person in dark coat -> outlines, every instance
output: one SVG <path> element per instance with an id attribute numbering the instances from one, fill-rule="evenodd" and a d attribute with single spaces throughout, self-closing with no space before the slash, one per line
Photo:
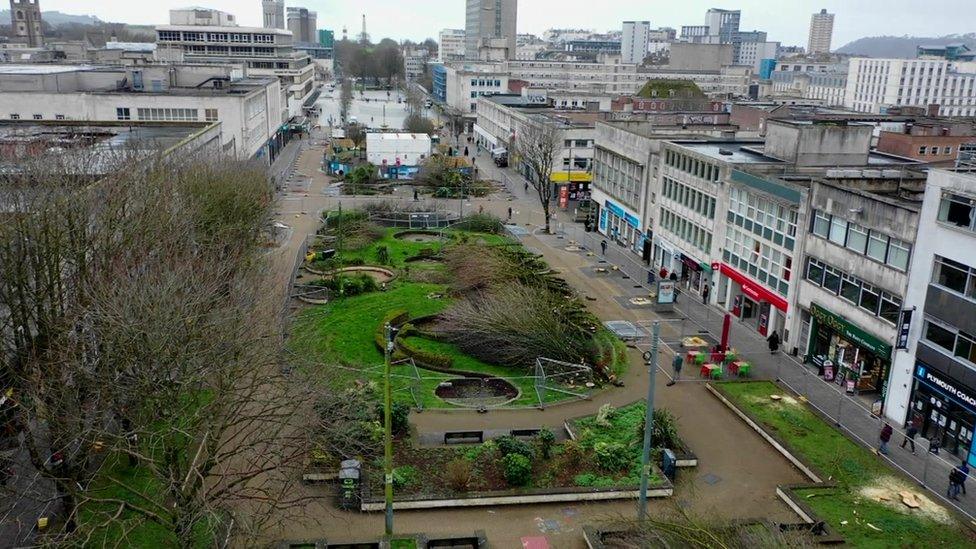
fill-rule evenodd
<path id="1" fill-rule="evenodd" d="M 710 287 L 708 283 L 706 282 L 702 289 L 702 294 L 701 292 L 702 299 L 702 303 L 706 305 L 708 304 L 708 302 L 710 291 Z"/>
<path id="2" fill-rule="evenodd" d="M 676 273 L 672 272 L 668 277 L 669 280 L 675 282 L 674 287 L 674 303 L 677 303 L 679 294 L 679 290 L 677 282 L 678 281 L 678 277 Z"/>
<path id="3" fill-rule="evenodd" d="M 768 347 L 771 353 L 774 354 L 778 351 L 781 341 L 780 337 L 777 331 L 774 330 L 767 339 Z"/>
<path id="4" fill-rule="evenodd" d="M 886 455 L 888 454 L 888 443 L 890 440 L 893 433 L 893 428 L 886 422 L 879 435 L 879 444 L 878 453 Z"/>
<path id="5" fill-rule="evenodd" d="M 672 363 L 673 373 L 674 371 L 673 379 L 666 386 L 671 386 L 675 385 L 680 376 L 680 374 L 683 364 L 683 358 L 680 353 L 675 353 Z"/>
<path id="6" fill-rule="evenodd" d="M 910 444 L 912 454 L 916 454 L 915 440 L 914 440 L 917 435 L 919 430 L 918 419 L 914 417 L 909 423 L 902 443 L 901 448 L 905 448 L 906 444 Z"/>
<path id="7" fill-rule="evenodd" d="M 602 240 L 600 244 L 602 253 L 602 255 L 605 255 L 607 250 L 607 246 L 608 244 L 606 240 Z"/>

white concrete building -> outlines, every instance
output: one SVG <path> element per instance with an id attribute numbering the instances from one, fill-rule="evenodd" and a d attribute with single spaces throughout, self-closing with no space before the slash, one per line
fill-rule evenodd
<path id="1" fill-rule="evenodd" d="M 504 68 L 512 78 L 529 82 L 534 87 L 565 90 L 579 90 L 597 92 L 623 94 L 632 94 L 639 90 L 649 78 L 642 73 L 638 73 L 638 65 L 621 63 L 617 58 L 609 58 L 601 62 L 594 63 L 566 61 L 530 60 L 522 61 L 518 60 L 508 61 Z"/>
<path id="2" fill-rule="evenodd" d="M 465 52 L 465 29 L 442 29 L 439 34 L 439 61 L 443 63 L 463 60 Z"/>
<path id="3" fill-rule="evenodd" d="M 918 239 L 915 244 L 904 308 L 910 319 L 903 318 L 898 327 L 899 333 L 889 385 L 885 415 L 895 422 L 917 421 L 921 424 L 920 435 L 926 438 L 939 438 L 943 450 L 976 465 L 976 455 L 973 451 L 973 432 L 976 427 L 976 287 L 976 172 L 934 170 L 929 173 L 919 220 Z"/>
<path id="4" fill-rule="evenodd" d="M 812 15 L 809 32 L 807 52 L 811 55 L 826 54 L 830 53 L 834 20 L 835 15 L 827 12 L 825 8 L 819 12 Z"/>
<path id="5" fill-rule="evenodd" d="M 377 133 L 367 133 L 367 161 L 376 166 L 416 166 L 430 156 L 432 143 L 429 135 L 425 134 L 403 133 Z"/>
<path id="6" fill-rule="evenodd" d="M 779 96 L 794 97 L 809 100 L 815 100 L 826 106 L 843 106 L 847 87 L 847 73 L 813 73 L 785 71 L 774 71 L 771 76 L 773 97 Z"/>
<path id="7" fill-rule="evenodd" d="M 434 89 L 433 94 L 436 99 L 449 107 L 467 115 L 476 112 L 477 100 L 481 97 L 507 93 L 509 82 L 509 74 L 496 64 L 473 64 L 441 65 L 435 66 L 433 70 Z"/>
<path id="8" fill-rule="evenodd" d="M 939 104 L 941 116 L 976 116 L 976 63 L 960 63 L 937 59 L 892 59 L 850 58 L 849 65 L 847 87 L 845 94 L 844 106 L 859 112 L 882 113 L 887 107 L 900 106 L 926 107 L 931 104 Z"/>
<path id="9" fill-rule="evenodd" d="M 753 71 L 758 74 L 762 61 L 768 59 L 775 60 L 780 43 L 764 41 L 756 42 L 750 42 L 748 41 L 739 43 L 738 58 L 735 64 L 742 65 L 746 65 L 752 67 Z"/>
<path id="10" fill-rule="evenodd" d="M 621 54 L 623 63 L 632 64 L 641 64 L 648 53 L 648 46 L 650 38 L 650 21 L 623 21 L 622 32 Z"/>
<path id="11" fill-rule="evenodd" d="M 154 122 L 158 121 L 219 122 L 220 141 L 223 152 L 239 158 L 270 157 L 276 153 L 275 139 L 283 122 L 280 85 L 276 78 L 243 78 L 237 68 L 208 65 L 150 65 L 134 67 L 98 67 L 78 65 L 7 65 L 0 68 L 0 117 L 11 120 L 122 121 Z"/>
<path id="12" fill-rule="evenodd" d="M 164 62 L 225 64 L 242 66 L 247 76 L 276 76 L 281 82 L 285 98 L 283 102 L 289 117 L 300 117 L 313 92 L 315 69 L 310 57 L 294 50 L 292 33 L 286 30 L 236 26 L 233 16 L 216 10 L 192 9 L 170 11 L 172 24 L 157 26 L 157 59 Z"/>

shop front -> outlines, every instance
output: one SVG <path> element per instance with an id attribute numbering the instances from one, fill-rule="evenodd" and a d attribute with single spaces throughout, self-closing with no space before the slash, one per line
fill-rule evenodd
<path id="1" fill-rule="evenodd" d="M 717 267 L 720 273 L 718 284 L 719 303 L 724 303 L 725 308 L 744 323 L 765 337 L 776 330 L 782 339 L 784 333 L 785 317 L 788 310 L 788 304 L 785 298 L 748 277 L 725 263 L 717 263 L 712 266 Z"/>
<path id="2" fill-rule="evenodd" d="M 679 279 L 683 288 L 688 291 L 700 294 L 704 285 L 710 283 L 710 276 L 712 269 L 708 264 L 682 252 L 680 255 L 681 262 L 680 263 Z"/>
<path id="3" fill-rule="evenodd" d="M 828 381 L 833 381 L 850 393 L 876 395 L 875 401 L 879 406 L 883 406 L 891 362 L 892 346 L 841 316 L 813 302 L 810 309 L 810 314 L 812 319 L 810 341 L 807 352 L 807 360 L 818 367 L 818 373 Z"/>
<path id="4" fill-rule="evenodd" d="M 644 234 L 641 228 L 640 218 L 637 214 L 609 199 L 604 199 L 600 201 L 598 197 L 594 197 L 599 208 L 598 219 L 598 231 L 607 236 L 618 244 L 640 253 L 643 246 Z"/>
<path id="5" fill-rule="evenodd" d="M 973 431 L 976 424 L 976 390 L 921 362 L 917 362 L 914 374 L 914 385 L 910 402 L 909 421 L 915 421 L 920 427 L 920 434 L 925 438 L 938 440 L 942 450 L 960 458 L 965 458 L 971 467 L 976 467 L 976 448 L 973 444 Z"/>

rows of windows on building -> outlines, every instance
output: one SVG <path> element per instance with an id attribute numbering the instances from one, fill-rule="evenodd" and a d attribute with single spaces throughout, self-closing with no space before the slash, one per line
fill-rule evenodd
<path id="1" fill-rule="evenodd" d="M 971 363 L 976 367 L 976 335 L 967 333 L 944 322 L 927 317 L 925 321 L 923 332 L 925 339 L 955 357 Z M 931 284 L 976 302 L 976 268 L 944 257 L 935 256 L 932 279 Z"/>
<path id="2" fill-rule="evenodd" d="M 819 210 L 815 210 L 811 232 L 816 236 L 827 239 L 837 245 L 846 248 L 872 260 L 892 267 L 901 271 L 907 271 L 909 264 L 912 248 L 911 244 L 873 229 L 869 229 L 840 217 L 831 215 Z"/>
<path id="3" fill-rule="evenodd" d="M 249 56 L 266 56 L 270 57 L 275 55 L 275 49 L 270 47 L 248 46 L 217 46 L 195 45 L 189 45 L 184 48 L 185 52 L 189 54 L 212 55 Z"/>
<path id="4" fill-rule="evenodd" d="M 713 237 L 712 233 L 705 227 L 673 212 L 663 208 L 660 212 L 659 226 L 675 235 L 680 239 L 702 252 L 707 256 L 711 253 L 711 249 Z"/>
<path id="5" fill-rule="evenodd" d="M 162 30 L 157 32 L 157 41 L 162 42 L 203 42 L 226 43 L 275 43 L 275 35 L 264 33 L 237 33 L 215 32 L 179 31 L 166 31 Z"/>
<path id="6" fill-rule="evenodd" d="M 665 165 L 706 180 L 716 182 L 720 180 L 720 170 L 719 166 L 698 159 L 672 150 L 665 151 Z"/>
<path id="7" fill-rule="evenodd" d="M 19 113 L 10 113 L 7 117 L 11 120 L 21 120 L 22 118 Z M 32 114 L 32 120 L 44 120 L 45 118 L 44 114 L 40 113 L 36 113 Z M 54 114 L 54 120 L 66 120 L 66 115 L 62 114 Z"/>
<path id="8" fill-rule="evenodd" d="M 789 251 L 793 251 L 795 247 L 798 219 L 798 212 L 794 209 L 774 202 L 763 197 L 739 188 L 733 187 L 729 190 L 730 203 L 727 218 L 730 223 L 752 233 L 758 238 L 764 239 Z"/>
<path id="9" fill-rule="evenodd" d="M 175 108 L 137 108 L 135 120 L 144 121 L 199 121 L 199 109 Z M 123 121 L 132 120 L 132 109 L 127 107 L 120 107 L 116 109 L 117 120 Z M 204 121 L 213 122 L 218 120 L 218 109 L 204 109 Z"/>
<path id="10" fill-rule="evenodd" d="M 897 322 L 902 305 L 902 298 L 894 293 L 879 288 L 847 273 L 843 270 L 818 259 L 810 257 L 807 264 L 806 279 L 814 285 L 858 307 L 872 316 L 882 319 L 894 326 Z"/>
<path id="11" fill-rule="evenodd" d="M 594 186 L 624 202 L 633 209 L 637 208 L 640 202 L 641 183 L 644 175 L 642 166 L 625 158 L 598 147 L 594 153 Z"/>
<path id="12" fill-rule="evenodd" d="M 727 230 L 723 259 L 725 263 L 747 274 L 783 296 L 788 294 L 789 284 L 792 274 L 792 256 L 755 237 L 752 233 L 731 225 Z"/>
<path id="13" fill-rule="evenodd" d="M 715 219 L 716 198 L 708 194 L 668 177 L 663 177 L 662 197 L 681 205 L 709 219 Z"/>

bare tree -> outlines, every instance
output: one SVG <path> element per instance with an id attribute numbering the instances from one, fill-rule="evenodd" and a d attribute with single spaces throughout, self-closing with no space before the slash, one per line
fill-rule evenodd
<path id="1" fill-rule="evenodd" d="M 562 150 L 563 137 L 562 132 L 550 125 L 542 123 L 537 125 L 521 125 L 514 138 L 514 155 L 517 161 L 524 169 L 528 182 L 536 192 L 544 213 L 545 221 L 545 230 L 547 234 L 551 232 L 552 199 L 554 192 L 554 186 L 551 182 L 551 176 L 556 155 Z"/>
<path id="2" fill-rule="evenodd" d="M 139 157 L 139 168 L 131 161 L 98 181 L 76 175 L 103 164 L 97 157 L 63 160 L 70 155 L 57 155 L 19 164 L 20 171 L 0 184 L 7 217 L 0 225 L 0 355 L 4 386 L 12 388 L 15 429 L 30 468 L 17 474 L 38 475 L 53 483 L 66 520 L 63 532 L 51 540 L 82 544 L 129 546 L 132 533 L 149 522 L 171 537 L 165 544 L 192 545 L 213 537 L 231 520 L 244 529 L 265 522 L 296 503 L 289 466 L 306 454 L 306 384 L 281 375 L 280 303 L 265 271 L 260 244 L 270 219 L 271 195 L 263 168 L 216 159 L 185 159 L 182 167 L 158 159 Z"/>
<path id="3" fill-rule="evenodd" d="M 352 83 L 348 78 L 344 78 L 340 86 L 340 117 L 342 124 L 347 121 L 349 110 L 353 100 L 353 90 Z"/>
<path id="4" fill-rule="evenodd" d="M 432 135 L 435 133 L 434 125 L 431 120 L 417 113 L 411 113 L 404 119 L 403 128 L 406 131 L 412 133 L 422 133 Z"/>

